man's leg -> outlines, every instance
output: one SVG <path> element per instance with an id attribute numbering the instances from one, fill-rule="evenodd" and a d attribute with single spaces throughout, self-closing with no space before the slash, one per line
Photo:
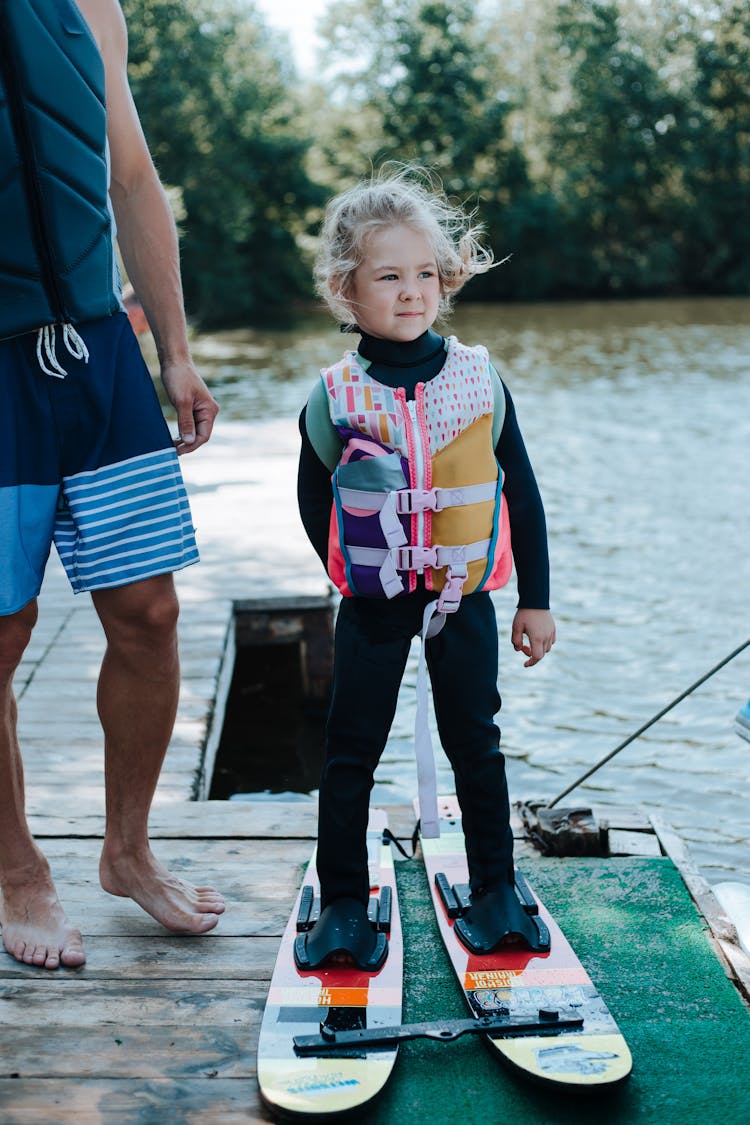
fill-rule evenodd
<path id="1" fill-rule="evenodd" d="M 103 888 L 111 894 L 133 898 L 140 906 L 170 930 L 198 934 L 213 930 L 225 908 L 223 897 L 211 887 L 193 887 L 174 876 L 153 856 L 148 839 L 148 815 L 175 720 L 179 689 L 179 669 L 176 628 L 178 605 L 171 573 L 112 589 L 94 591 L 92 597 L 108 641 L 99 679 L 98 706 L 105 737 L 106 829 L 99 874 Z"/>
<path id="2" fill-rule="evenodd" d="M 0 689 L 2 693 L 0 724 L 0 916 L 4 947 L 19 962 L 54 970 L 60 966 L 77 967 L 85 962 L 81 932 L 71 926 L 62 908 L 53 883 L 48 863 L 32 838 L 25 815 L 23 768 L 17 737 L 17 710 L 12 685 L 14 675 L 31 635 L 37 616 L 37 604 L 35 599 L 16 614 L 0 617 Z"/>

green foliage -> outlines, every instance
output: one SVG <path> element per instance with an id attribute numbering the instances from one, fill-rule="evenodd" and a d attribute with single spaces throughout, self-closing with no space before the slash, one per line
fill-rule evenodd
<path id="1" fill-rule="evenodd" d="M 677 149 L 672 128 L 682 108 L 679 98 L 671 93 L 640 45 L 629 35 L 615 3 L 573 0 L 560 6 L 557 27 L 560 48 L 568 59 L 568 102 L 552 123 L 551 138 L 556 164 L 553 181 L 561 209 L 560 220 L 568 235 L 561 250 L 562 286 L 566 276 L 575 278 L 578 292 L 603 294 L 640 293 L 670 289 L 675 285 L 677 258 L 673 237 L 674 199 L 673 167 Z"/>
<path id="2" fill-rule="evenodd" d="M 745 3 L 731 0 L 713 25 L 705 28 L 696 43 L 692 103 L 685 125 L 682 168 L 685 193 L 684 212 L 690 235 L 684 241 L 682 266 L 686 289 L 696 292 L 750 293 L 750 42 L 750 10 Z"/>
<path id="3" fill-rule="evenodd" d="M 481 299 L 750 291 L 750 12 L 745 0 L 510 0 L 481 6 L 466 0 L 332 0 L 320 28 L 325 44 L 316 81 L 302 82 L 288 62 L 282 40 L 267 30 L 250 0 L 122 0 L 130 29 L 132 85 L 149 141 L 164 182 L 178 189 L 186 302 L 191 315 L 205 325 L 249 322 L 309 294 L 309 251 L 325 198 L 390 160 L 419 163 L 437 173 L 448 193 L 476 209 L 496 256 L 511 261 L 473 281 L 466 296 Z"/>
<path id="4" fill-rule="evenodd" d="M 309 272 L 299 252 L 296 236 L 305 229 L 307 211 L 321 201 L 321 191 L 308 178 L 304 163 L 309 145 L 297 126 L 297 108 L 288 91 L 293 76 L 278 45 L 248 5 L 206 0 L 123 0 L 130 38 L 130 80 L 149 143 L 164 182 L 179 188 L 181 201 L 180 227 L 186 308 L 202 326 L 243 323 L 276 308 L 286 308 L 295 297 L 310 295 Z"/>
<path id="5" fill-rule="evenodd" d="M 470 295 L 476 299 L 522 294 L 541 295 L 549 284 L 544 247 L 553 230 L 555 203 L 545 188 L 532 185 L 524 152 L 512 132 L 518 105 L 498 70 L 498 62 L 487 46 L 474 6 L 466 0 L 411 0 L 399 3 L 383 0 L 365 4 L 356 0 L 331 6 L 326 30 L 332 58 L 347 65 L 336 77 L 336 88 L 346 108 L 326 142 L 326 156 L 339 181 L 359 178 L 388 159 L 418 164 L 438 175 L 446 191 L 477 210 L 497 257 L 511 256 L 511 262 L 473 281 Z M 353 108 L 366 110 L 366 128 L 357 136 L 358 114 L 352 115 Z M 351 43 L 356 41 L 358 64 L 351 67 Z M 359 165 L 352 168 L 352 147 L 357 151 Z"/>

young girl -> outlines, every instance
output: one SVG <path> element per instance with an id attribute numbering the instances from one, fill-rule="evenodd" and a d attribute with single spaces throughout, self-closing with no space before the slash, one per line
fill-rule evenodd
<path id="1" fill-rule="evenodd" d="M 361 968 L 377 968 L 385 953 L 374 954 L 376 935 L 367 920 L 368 886 L 366 832 L 372 777 L 386 743 L 412 638 L 421 632 L 441 742 L 454 771 L 467 849 L 472 905 L 455 927 L 471 950 L 486 953 L 511 936 L 535 946 L 538 933 L 514 896 L 513 845 L 503 756 L 499 749 L 498 638 L 494 608 L 488 591 L 505 583 L 515 560 L 519 600 L 511 634 L 512 645 L 534 666 L 551 648 L 556 634 L 549 608 L 549 571 L 544 510 L 508 392 L 481 346 L 468 347 L 436 333 L 432 324 L 449 312 L 452 298 L 472 276 L 492 267 L 492 255 L 481 247 L 469 216 L 424 184 L 417 170 L 360 184 L 330 201 L 322 229 L 316 266 L 317 289 L 345 330 L 360 333 L 358 348 L 323 372 L 300 418 L 302 441 L 298 488 L 300 511 L 307 535 L 343 596 L 336 623 L 333 693 L 327 722 L 325 763 L 320 784 L 317 867 L 321 886 L 321 917 L 303 941 L 298 966 L 312 969 L 331 959 L 349 958 Z"/>

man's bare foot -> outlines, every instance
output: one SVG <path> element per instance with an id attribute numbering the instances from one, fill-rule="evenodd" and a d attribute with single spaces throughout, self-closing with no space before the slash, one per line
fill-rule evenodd
<path id="1" fill-rule="evenodd" d="M 148 851 L 137 856 L 121 855 L 116 860 L 105 846 L 100 863 L 100 881 L 104 890 L 113 895 L 131 898 L 149 914 L 169 930 L 179 933 L 202 934 L 212 930 L 218 923 L 220 915 L 226 910 L 223 897 L 213 887 L 194 887 L 173 875 Z"/>
<path id="2" fill-rule="evenodd" d="M 64 912 L 51 882 L 45 881 L 37 884 L 12 887 L 6 884 L 0 907 L 3 943 L 8 954 L 25 965 L 53 970 L 61 967 L 78 968 L 84 964 L 86 959 L 80 931 L 72 927 Z"/>

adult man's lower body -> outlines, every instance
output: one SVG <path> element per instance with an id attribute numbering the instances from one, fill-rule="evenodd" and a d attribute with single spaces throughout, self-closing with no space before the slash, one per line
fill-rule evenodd
<path id="1" fill-rule="evenodd" d="M 5 949 L 19 961 L 40 967 L 79 966 L 86 960 L 80 932 L 68 921 L 57 895 L 48 864 L 34 841 L 26 821 L 22 761 L 17 736 L 13 678 L 37 620 L 37 596 L 53 539 L 75 591 L 89 591 L 108 640 L 96 697 L 105 741 L 106 827 L 100 866 L 101 885 L 112 894 L 130 897 L 170 930 L 196 934 L 212 930 L 224 909 L 223 898 L 211 887 L 193 887 L 172 876 L 153 855 L 148 838 L 148 815 L 175 718 L 180 684 L 176 629 L 178 609 L 172 574 L 198 558 L 177 458 L 150 379 L 124 314 L 80 327 L 91 357 L 89 363 L 66 357 L 67 377 L 59 380 L 38 369 L 33 336 L 0 342 L 0 717 L 0 919 Z"/>

